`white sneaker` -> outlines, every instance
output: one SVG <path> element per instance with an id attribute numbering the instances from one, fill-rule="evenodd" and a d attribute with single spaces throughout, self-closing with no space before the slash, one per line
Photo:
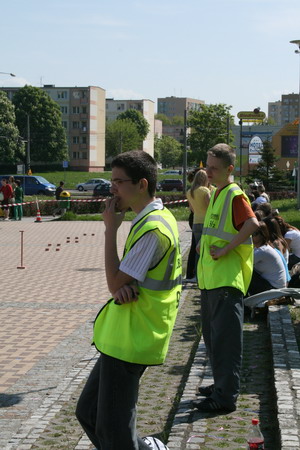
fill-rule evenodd
<path id="1" fill-rule="evenodd" d="M 151 437 L 144 437 L 143 439 L 144 441 L 151 449 L 156 450 L 169 450 L 167 446 L 162 442 L 158 439 L 150 436 Z"/>

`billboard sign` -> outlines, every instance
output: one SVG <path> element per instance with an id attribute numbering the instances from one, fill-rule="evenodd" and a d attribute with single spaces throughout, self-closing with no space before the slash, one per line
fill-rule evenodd
<path id="1" fill-rule="evenodd" d="M 261 159 L 261 151 L 263 148 L 263 143 L 262 139 L 258 135 L 254 135 L 251 139 L 249 143 L 248 151 L 249 159 L 248 158 L 249 164 L 258 164 L 258 163 Z"/>
<path id="2" fill-rule="evenodd" d="M 257 122 L 261 122 L 265 119 L 266 115 L 263 111 L 253 112 L 255 111 L 240 111 L 237 115 L 238 118 L 246 122 L 251 122 L 255 123 Z"/>

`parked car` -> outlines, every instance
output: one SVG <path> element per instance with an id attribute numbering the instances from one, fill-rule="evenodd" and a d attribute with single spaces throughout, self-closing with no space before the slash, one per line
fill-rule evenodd
<path id="1" fill-rule="evenodd" d="M 82 183 L 80 183 L 76 185 L 76 189 L 77 189 L 80 191 L 84 191 L 93 190 L 97 184 L 109 184 L 110 186 L 110 182 L 108 180 L 100 178 L 95 178 Z"/>
<path id="2" fill-rule="evenodd" d="M 180 175 L 182 174 L 182 170 L 169 170 L 165 172 L 164 171 L 164 175 Z"/>
<path id="3" fill-rule="evenodd" d="M 94 190 L 93 191 L 93 197 L 107 197 L 111 195 L 112 195 L 110 191 L 111 183 L 109 182 L 107 183 L 101 183 L 95 186 Z"/>
<path id="4" fill-rule="evenodd" d="M 183 191 L 183 183 L 181 179 L 164 179 L 166 180 L 161 180 L 157 185 L 157 190 L 160 191 Z"/>
<path id="5" fill-rule="evenodd" d="M 56 186 L 41 176 L 29 175 L 21 175 L 15 174 L 17 175 L 12 175 L 16 180 L 20 180 L 23 189 L 24 195 L 47 195 L 52 196 L 55 194 Z M 0 179 L 2 178 L 6 178 L 8 179 L 10 175 L 0 175 Z"/>

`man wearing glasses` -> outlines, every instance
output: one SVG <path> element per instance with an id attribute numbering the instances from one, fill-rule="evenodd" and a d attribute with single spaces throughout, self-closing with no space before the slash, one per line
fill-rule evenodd
<path id="1" fill-rule="evenodd" d="M 115 158 L 112 163 L 112 182 L 111 191 L 114 197 L 107 200 L 103 216 L 105 227 L 105 266 L 107 282 L 112 297 L 100 311 L 94 323 L 94 343 L 101 355 L 92 371 L 78 402 L 76 413 L 78 419 L 92 442 L 99 450 L 134 450 L 154 448 L 168 448 L 156 438 L 138 438 L 136 431 L 136 409 L 139 381 L 147 366 L 162 364 L 166 356 L 169 342 L 177 312 L 181 289 L 181 258 L 177 225 L 174 217 L 155 196 L 157 177 L 157 167 L 153 158 L 143 150 L 123 153 Z M 124 218 L 125 212 L 130 208 L 137 214 L 134 220 L 126 242 L 123 257 L 120 262 L 117 252 L 117 232 Z"/>

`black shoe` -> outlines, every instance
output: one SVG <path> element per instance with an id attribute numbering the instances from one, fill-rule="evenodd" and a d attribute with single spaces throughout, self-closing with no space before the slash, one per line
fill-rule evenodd
<path id="1" fill-rule="evenodd" d="M 193 406 L 199 410 L 201 412 L 209 412 L 213 413 L 222 412 L 232 412 L 236 410 L 236 406 L 228 407 L 223 406 L 216 401 L 211 398 L 206 398 L 206 399 L 200 402 L 196 401 L 193 402 Z"/>
<path id="2" fill-rule="evenodd" d="M 213 383 L 212 385 L 206 386 L 200 386 L 198 390 L 199 394 L 206 397 L 210 397 L 215 390 L 215 387 Z"/>

